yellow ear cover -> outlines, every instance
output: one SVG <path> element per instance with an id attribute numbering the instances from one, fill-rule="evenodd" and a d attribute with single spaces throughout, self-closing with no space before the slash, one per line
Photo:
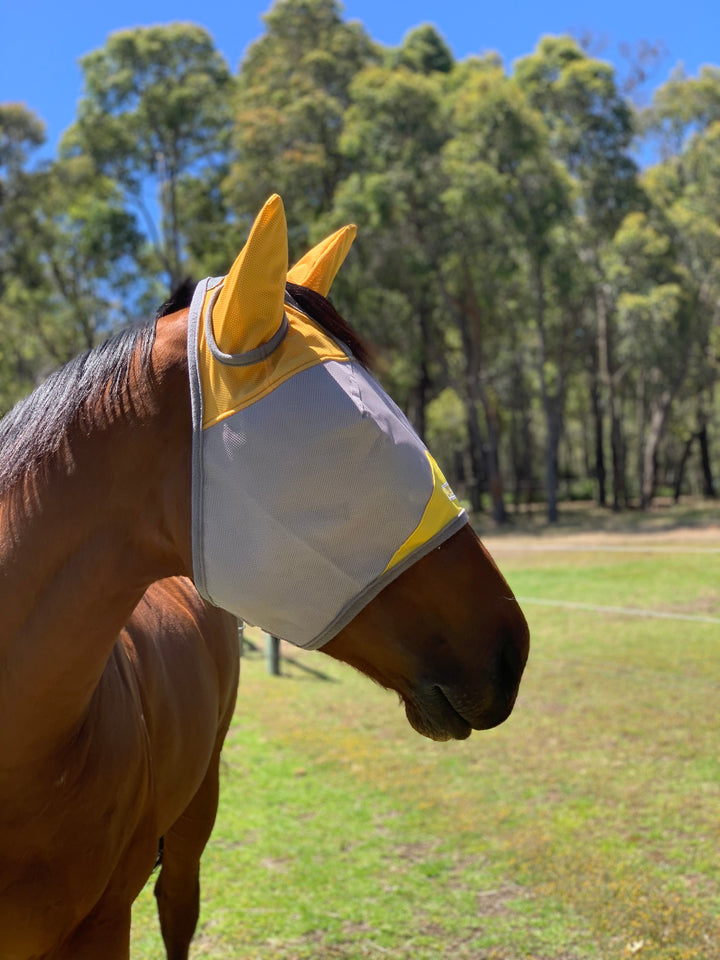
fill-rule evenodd
<path id="1" fill-rule="evenodd" d="M 215 339 L 221 351 L 228 354 L 242 353 L 255 349 L 269 340 L 277 331 L 283 319 L 285 290 L 288 266 L 287 226 L 282 199 L 274 194 L 267 201 L 255 220 L 246 244 L 238 256 L 225 280 L 212 312 L 212 325 Z"/>
<path id="2" fill-rule="evenodd" d="M 308 287 L 327 297 L 335 277 L 346 257 L 357 233 L 356 225 L 352 224 L 340 229 L 318 244 L 302 257 L 289 271 L 287 280 Z"/>

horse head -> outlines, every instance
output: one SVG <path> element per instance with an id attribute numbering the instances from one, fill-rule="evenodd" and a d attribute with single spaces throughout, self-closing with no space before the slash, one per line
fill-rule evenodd
<path id="1" fill-rule="evenodd" d="M 277 636 L 346 661 L 402 696 L 410 723 L 420 732 L 436 739 L 460 738 L 503 721 L 512 708 L 528 652 L 528 627 L 509 587 L 475 534 L 441 471 L 408 421 L 353 353 L 287 293 L 287 282 L 299 283 L 324 298 L 352 242 L 355 227 L 339 229 L 288 271 L 286 221 L 280 197 L 268 200 L 227 277 L 207 280 L 197 286 L 188 319 L 188 350 L 193 418 L 192 540 L 194 582 L 205 598 Z"/>

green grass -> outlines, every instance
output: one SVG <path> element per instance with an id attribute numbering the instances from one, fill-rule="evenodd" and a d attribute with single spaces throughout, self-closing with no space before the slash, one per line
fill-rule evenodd
<path id="1" fill-rule="evenodd" d="M 220 815 L 203 861 L 203 905 L 193 956 L 250 960 L 378 957 L 473 960 L 710 960 L 720 957 L 720 915 L 718 709 L 720 702 L 720 625 L 648 619 L 528 605 L 533 650 L 516 709 L 506 724 L 461 743 L 433 744 L 411 731 L 393 696 L 319 654 L 292 653 L 296 660 L 327 673 L 323 681 L 285 660 L 286 677 L 269 678 L 260 654 L 244 660 L 238 710 L 225 750 Z M 720 609 L 720 555 L 517 551 L 500 546 L 496 554 L 518 595 L 717 614 Z M 133 957 L 163 958 L 149 884 L 134 912 Z M 720 533 L 705 545 L 720 547 Z"/>

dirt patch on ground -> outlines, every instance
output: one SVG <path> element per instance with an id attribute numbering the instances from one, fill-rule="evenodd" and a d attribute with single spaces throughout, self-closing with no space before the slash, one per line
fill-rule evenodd
<path id="1" fill-rule="evenodd" d="M 510 513 L 510 523 L 498 527 L 484 514 L 474 516 L 475 526 L 484 541 L 497 545 L 507 542 L 570 544 L 582 543 L 611 545 L 646 541 L 650 544 L 720 544 L 720 501 L 684 498 L 678 505 L 667 499 L 658 498 L 649 510 L 630 509 L 617 512 L 585 502 L 561 503 L 559 519 L 555 524 L 548 524 L 543 505 L 533 505 L 532 509 Z"/>
<path id="2" fill-rule="evenodd" d="M 482 536 L 483 542 L 492 553 L 504 550 L 545 550 L 609 548 L 638 549 L 679 548 L 683 546 L 705 549 L 720 549 L 720 523 L 702 527 L 680 527 L 668 530 L 628 532 L 624 531 L 600 531 L 586 530 L 574 532 L 563 530 L 554 531 L 546 529 L 536 535 L 525 532 L 491 533 Z"/>

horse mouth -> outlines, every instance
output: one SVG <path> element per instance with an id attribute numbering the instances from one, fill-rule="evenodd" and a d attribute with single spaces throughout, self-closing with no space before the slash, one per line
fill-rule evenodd
<path id="1" fill-rule="evenodd" d="M 409 723 L 420 734 L 436 741 L 463 740 L 469 737 L 474 727 L 459 713 L 439 686 L 435 686 L 421 698 L 404 699 L 405 711 Z"/>

